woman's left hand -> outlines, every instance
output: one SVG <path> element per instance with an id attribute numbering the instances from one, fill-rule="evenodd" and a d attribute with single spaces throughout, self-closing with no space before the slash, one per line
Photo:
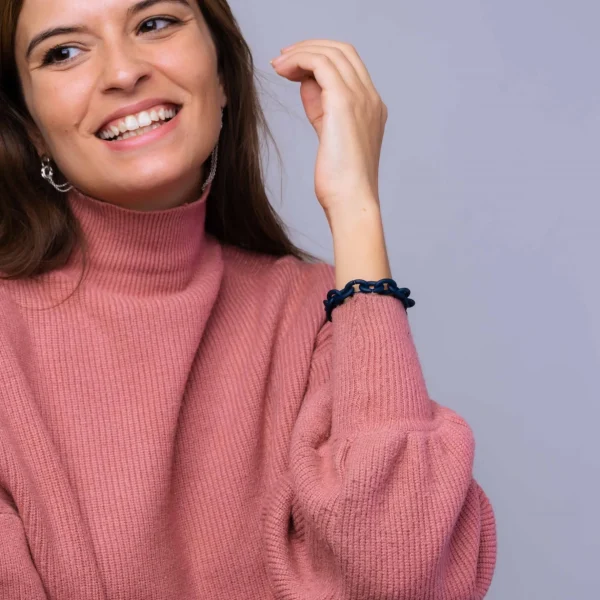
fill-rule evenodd
<path id="1" fill-rule="evenodd" d="M 388 112 L 373 84 L 368 72 L 353 46 L 345 43 L 326 40 L 307 40 L 283 49 L 281 56 L 273 60 L 272 64 L 278 74 L 292 81 L 301 82 L 300 91 L 305 112 L 319 139 L 319 146 L 315 171 L 315 193 L 329 220 L 356 216 L 373 207 L 379 210 L 378 172 L 381 149 Z"/>

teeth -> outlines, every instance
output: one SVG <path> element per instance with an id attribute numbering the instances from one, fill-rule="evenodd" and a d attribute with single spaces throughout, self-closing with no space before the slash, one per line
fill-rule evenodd
<path id="1" fill-rule="evenodd" d="M 129 131 L 133 131 L 139 128 L 139 124 L 137 119 L 133 116 L 127 116 L 125 120 L 126 126 Z"/>
<path id="2" fill-rule="evenodd" d="M 165 121 L 173 118 L 177 115 L 179 109 L 174 109 L 162 107 L 149 111 L 143 111 L 137 115 L 130 115 L 97 134 L 99 138 L 104 140 L 125 139 L 134 135 L 143 135 L 151 125 L 162 124 L 161 121 Z"/>
<path id="3" fill-rule="evenodd" d="M 135 131 L 128 131 L 118 137 L 115 141 L 125 140 L 131 137 L 141 136 L 149 132 L 162 126 L 162 123 L 152 123 L 152 125 L 139 129 Z"/>
<path id="4" fill-rule="evenodd" d="M 145 127 L 151 125 L 152 121 L 150 116 L 148 112 L 144 111 L 138 116 L 138 122 L 140 127 Z"/>

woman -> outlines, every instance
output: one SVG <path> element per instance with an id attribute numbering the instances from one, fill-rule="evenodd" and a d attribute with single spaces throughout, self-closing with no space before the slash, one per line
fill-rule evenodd
<path id="1" fill-rule="evenodd" d="M 391 280 L 378 202 L 378 162 L 387 112 L 354 48 L 331 40 L 306 40 L 284 50 L 273 65 L 280 76 L 299 82 L 304 108 L 320 139 L 314 185 L 334 238 L 335 268 L 295 249 L 269 206 L 261 176 L 258 130 L 265 125 L 254 86 L 252 57 L 225 0 L 0 0 L 0 212 L 2 219 L 0 250 L 0 557 L 0 597 L 15 599 L 153 599 L 482 598 L 489 588 L 495 563 L 496 535 L 493 508 L 472 476 L 474 437 L 465 420 L 429 398 L 405 311 L 415 303 Z M 353 287 L 357 278 L 376 283 Z"/>

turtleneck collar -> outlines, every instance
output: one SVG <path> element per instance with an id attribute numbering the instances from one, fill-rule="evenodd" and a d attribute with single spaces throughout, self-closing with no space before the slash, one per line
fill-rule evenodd
<path id="1" fill-rule="evenodd" d="M 76 190 L 69 192 L 68 201 L 85 234 L 88 244 L 85 279 L 82 285 L 89 286 L 117 293 L 143 296 L 176 292 L 184 289 L 193 277 L 205 247 L 206 237 L 205 231 L 206 201 L 211 189 L 210 184 L 197 201 L 172 208 L 145 212 L 126 208 L 89 197 Z M 78 247 L 62 271 L 78 279 L 81 275 L 81 254 Z"/>

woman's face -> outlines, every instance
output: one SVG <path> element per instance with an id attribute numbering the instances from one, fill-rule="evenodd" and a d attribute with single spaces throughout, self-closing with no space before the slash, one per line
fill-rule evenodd
<path id="1" fill-rule="evenodd" d="M 35 125 L 32 136 L 40 154 L 44 152 L 53 158 L 66 179 L 83 192 L 98 199 L 141 210 L 153 210 L 173 207 L 198 198 L 203 178 L 202 169 L 218 140 L 221 121 L 221 109 L 226 103 L 225 93 L 218 77 L 216 50 L 207 26 L 195 0 L 25 0 L 16 31 L 16 58 L 26 103 Z M 40 40 L 40 34 L 56 29 L 54 34 Z M 174 121 L 166 122 L 175 113 Z"/>

